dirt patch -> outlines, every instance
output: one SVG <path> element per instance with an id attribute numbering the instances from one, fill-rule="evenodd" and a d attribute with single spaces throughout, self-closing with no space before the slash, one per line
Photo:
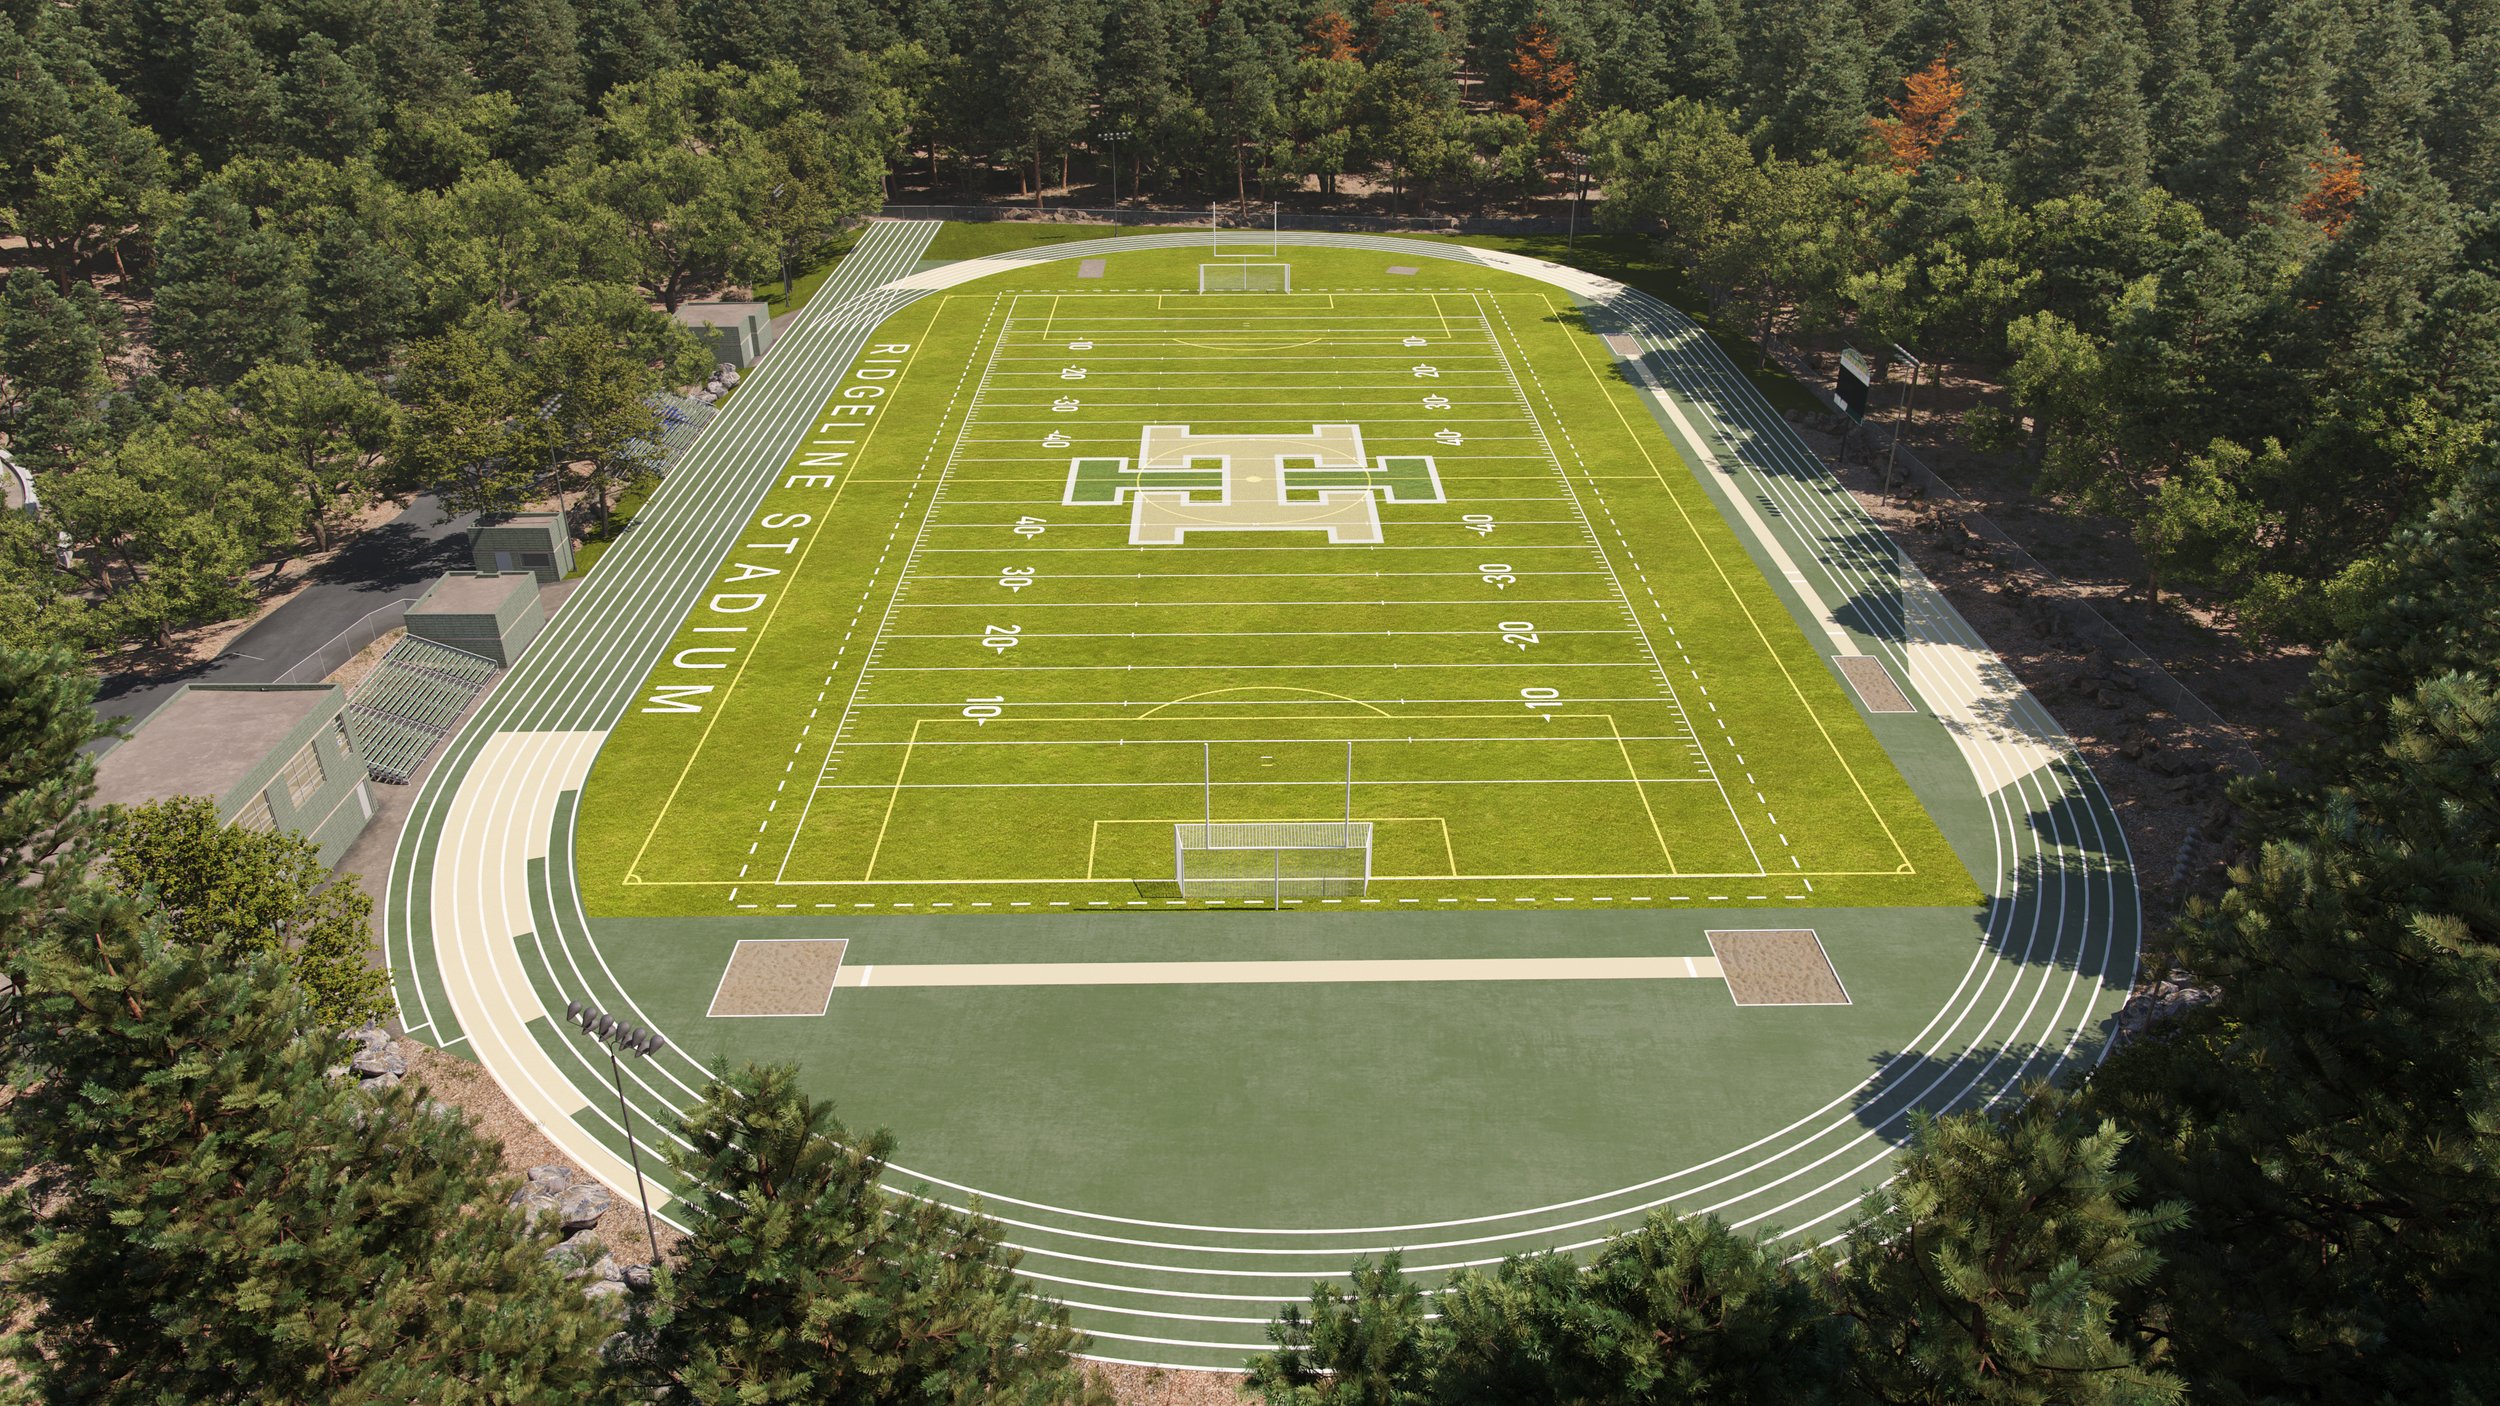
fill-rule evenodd
<path id="1" fill-rule="evenodd" d="M 1236 1373 L 1168 1370 L 1133 1365 L 1096 1363 L 1088 1366 L 1088 1375 L 1111 1392 L 1120 1406 L 1235 1406 L 1245 1400 L 1246 1376 Z"/>
<path id="2" fill-rule="evenodd" d="M 1912 435 L 1904 442 L 1951 476 L 1926 483 L 1902 471 L 1895 496 L 1884 498 L 1882 455 L 1870 466 L 1858 442 L 1837 472 L 1842 483 L 2065 729 L 2100 781 L 2119 818 L 2143 899 L 2144 973 L 2167 971 L 2166 930 L 2189 897 L 2216 890 L 2238 851 L 2225 786 L 2276 754 L 2305 727 L 2292 703 L 2315 658 L 2309 650 L 2255 647 L 2173 596 L 2156 607 L 2135 587 L 2133 547 L 2118 524 L 2059 512 L 2010 482 L 2019 468 Z M 1792 418 L 1792 426 L 1828 466 L 1838 457 L 1839 441 L 1824 423 Z"/>
<path id="3" fill-rule="evenodd" d="M 1849 1004 L 1848 996 L 1813 930 L 1711 930 L 1706 935 L 1737 1006 L 1820 1005 Z"/>
<path id="4" fill-rule="evenodd" d="M 738 940 L 707 1012 L 708 1017 L 813 1017 L 825 1014 L 847 942 L 836 939 Z"/>

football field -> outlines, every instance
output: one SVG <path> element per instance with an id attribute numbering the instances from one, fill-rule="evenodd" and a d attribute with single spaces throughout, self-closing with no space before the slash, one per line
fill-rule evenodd
<path id="1" fill-rule="evenodd" d="M 1295 250 L 1292 293 L 1198 294 L 1206 251 L 1127 255 L 1092 288 L 951 292 L 890 323 L 757 513 L 757 539 L 729 555 L 600 758 L 583 847 L 593 913 L 1368 904 L 1969 901 L 1977 891 L 1860 719 L 1847 694 L 1660 438 L 1608 349 L 1564 299 L 1488 276 L 1384 289 L 1381 259 Z M 1179 830 L 1292 821 L 1369 839 L 1368 888 L 1308 900 L 1239 883 L 1185 894 L 1176 880 Z M 1232 856 L 1240 870 L 1298 857 Z"/>
<path id="2" fill-rule="evenodd" d="M 1392 1250 L 1426 1281 L 1530 1249 L 1586 1250 L 1663 1208 L 1807 1247 L 1835 1236 L 1889 1168 L 1916 1111 L 1974 1107 L 2097 1058 L 2137 961 L 2136 887 L 2115 812 L 2057 726 L 1701 331 L 1663 303 L 1582 271 L 1446 241 L 1290 233 L 1259 250 L 1154 232 L 950 261 L 930 225 L 877 222 L 416 787 L 383 910 L 398 1000 L 408 1033 L 477 1060 L 568 1159 L 628 1195 L 648 1173 L 658 1215 L 673 1218 L 675 1123 L 724 1064 L 786 1062 L 851 1125 L 897 1135 L 889 1188 L 993 1215 L 1037 1288 L 1069 1305 L 1096 1356 L 1179 1367 L 1239 1368 L 1279 1305 Z M 617 1067 L 562 1012 L 578 1004 L 664 1035 L 665 1047 Z"/>

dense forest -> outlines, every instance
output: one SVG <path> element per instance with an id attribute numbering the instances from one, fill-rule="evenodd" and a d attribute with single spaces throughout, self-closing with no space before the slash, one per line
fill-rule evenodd
<path id="1" fill-rule="evenodd" d="M 1 1165 L 0 1280 L 0 1354 L 51 1400 L 1080 1399 L 1065 1322 L 1015 1288 L 991 1227 L 891 1214 L 872 1188 L 884 1144 L 850 1138 L 770 1069 L 727 1074 L 698 1115 L 694 1247 L 616 1337 L 515 1232 L 476 1137 L 408 1092 L 374 1105 L 323 1077 L 301 963 L 127 878 L 136 839 L 82 809 L 93 726 L 80 659 L 249 611 L 265 574 L 419 490 L 458 510 L 618 492 L 657 391 L 700 380 L 709 358 L 666 314 L 689 298 L 791 282 L 883 200 L 1108 200 L 1261 200 L 1364 214 L 1548 208 L 1585 177 L 1599 227 L 1642 241 L 1734 339 L 1896 340 L 1991 386 L 1957 432 L 2028 467 L 2043 499 L 2131 533 L 2152 591 L 2193 590 L 2249 636 L 2319 645 L 2304 742 L 2236 790 L 2250 859 L 2163 941 L 2218 1000 L 2121 1049 L 2084 1088 L 2032 1091 L 1928 1128 L 1852 1240 L 1793 1265 L 1712 1224 L 1660 1222 L 1573 1271 L 1532 1259 L 1464 1279 L 1432 1301 L 1387 1265 L 1283 1318 L 1254 1383 L 1276 1402 L 2487 1402 L 2500 1400 L 2500 1024 L 2500 0 L 785 0 L 0 0 L 0 442 L 39 488 L 40 512 L 0 514 L 0 963 L 21 993 L 0 1017 Z"/>
<path id="2" fill-rule="evenodd" d="M 958 0 L 886 5 L 872 0 L 173 0 L 75 5 L 0 4 L 0 256 L 16 261 L 0 303 L 0 434 L 41 481 L 45 518 L 0 527 L 0 631 L 98 646 L 151 639 L 248 608 L 254 572 L 321 545 L 378 498 L 436 486 L 453 507 L 501 506 L 582 486 L 604 507 L 650 390 L 700 377 L 700 353 L 658 313 L 729 286 L 786 278 L 887 195 L 1011 198 L 1080 176 L 1133 197 L 1300 200 L 1370 211 L 1497 207 L 1590 184 L 1603 226 L 1647 238 L 1740 332 L 1896 340 L 2002 388 L 1966 416 L 1965 439 L 2022 456 L 2048 501 L 2123 522 L 2140 546 L 2146 589 L 2193 588 L 2255 636 L 2314 643 L 2348 629 L 2385 580 L 2383 545 L 2493 437 L 2500 366 L 2500 9 L 2481 0 L 2090 4 L 2002 0 L 1549 0 L 1345 5 L 1336 0 Z"/>

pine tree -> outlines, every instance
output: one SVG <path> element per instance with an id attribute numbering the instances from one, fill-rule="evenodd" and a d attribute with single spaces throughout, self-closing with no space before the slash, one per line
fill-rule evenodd
<path id="1" fill-rule="evenodd" d="M 2213 184 L 2220 174 L 2215 168 L 2215 154 L 2223 143 L 2223 86 L 2205 61 L 2208 39 L 2194 0 L 2154 0 L 2148 7 L 2144 95 L 2153 125 L 2153 177 L 2167 190 L 2197 203 L 2201 211 L 2213 209 Z"/>
<path id="2" fill-rule="evenodd" d="M 154 202 L 163 192 L 170 172 L 166 155 L 153 134 L 140 124 L 135 106 L 124 95 L 104 84 L 84 64 L 63 64 L 81 79 L 67 87 L 61 126 L 48 134 L 35 146 L 35 162 L 16 200 L 17 223 L 33 245 L 45 253 L 62 288 L 94 258 L 109 257 L 119 272 L 121 243 L 145 225 Z"/>
<path id="3" fill-rule="evenodd" d="M 367 80 L 328 37 L 317 32 L 304 37 L 276 83 L 274 137 L 294 152 L 328 161 L 338 161 L 367 152 L 381 124 L 383 103 Z"/>
<path id="4" fill-rule="evenodd" d="M 1196 87 L 1210 124 L 1213 150 L 1222 154 L 1222 164 L 1231 167 L 1237 204 L 1248 205 L 1247 177 L 1251 154 L 1273 138 L 1279 126 L 1282 91 L 1281 56 L 1271 52 L 1244 14 L 1246 0 L 1220 0 L 1206 26 L 1204 59 Z"/>
<path id="5" fill-rule="evenodd" d="M 2500 1216 L 2500 1039 L 2489 1013 L 2500 992 L 2500 889 L 2490 881 L 2500 832 L 2500 620 L 2490 584 L 2500 577 L 2500 454 L 2486 448 L 2455 493 L 2399 539 L 2361 588 L 2376 605 L 2349 640 L 2326 651 L 2303 703 L 2316 739 L 2293 757 L 2297 767 L 2236 789 L 2257 854 L 2217 905 L 2191 913 L 2178 938 L 2181 962 L 2222 999 L 2110 1059 L 2089 1089 L 2094 1104 L 2140 1129 L 2127 1160 L 2148 1190 L 2193 1198 L 2194 1220 L 2164 1238 L 2159 1294 L 2168 1303 L 2178 1363 L 2204 1401 L 2478 1400 L 2500 1392 L 2500 1372 L 2481 1337 L 2500 1310 L 2500 1258 L 2488 1229 Z"/>
<path id="6" fill-rule="evenodd" d="M 2158 1339 L 2115 1319 L 2115 1295 L 2144 1283 L 2160 1261 L 2148 1241 L 2186 1219 L 2180 1202 L 2136 1209 L 2133 1178 L 2116 1165 L 2126 1138 L 2111 1120 L 2092 1124 L 2072 1116 L 2063 1095 L 2035 1086 L 2015 1110 L 1995 1120 L 1976 1112 L 1922 1121 L 1893 1180 L 1877 1193 L 1875 1210 L 1848 1235 L 1844 1258 L 1824 1261 L 1821 1276 L 1830 1305 L 1854 1325 L 1852 1378 L 1863 1398 L 1888 1403 L 2152 1406 L 2181 1399 L 2181 1382 L 2148 1363 Z"/>
<path id="7" fill-rule="evenodd" d="M 1767 136 L 1773 150 L 1794 160 L 1857 152 L 1863 142 L 1869 107 L 1867 87 L 1871 55 L 1855 14 L 1838 0 L 1814 0 L 1797 15 L 1802 30 L 1794 73 L 1784 75 L 1776 104 L 1768 110 Z"/>
<path id="8" fill-rule="evenodd" d="M 156 348 L 174 375 L 194 385 L 226 385 L 263 361 L 304 361 L 311 352 L 311 326 L 306 313 L 308 299 L 295 246 L 285 234 L 258 223 L 225 186 L 213 182 L 200 188 L 167 226 L 159 248 L 154 329 Z"/>
<path id="9" fill-rule="evenodd" d="M 2313 163 L 2322 158 L 2332 113 L 2327 52 L 2329 6 L 2322 0 L 2285 0 L 2264 12 L 2264 24 L 2233 77 L 2222 120 L 2222 140 L 2214 154 L 2216 171 L 2193 195 L 2219 227 L 2232 231 L 2284 219 L 2314 185 Z"/>
<path id="10" fill-rule="evenodd" d="M 0 765 L 10 769 L 0 840 L 33 840 L 42 858 L 31 865 L 14 843 L 0 862 L 0 963 L 20 984 L 0 1070 L 0 1162 L 16 1173 L 0 1204 L 0 1298 L 14 1293 L 26 1315 L 0 1347 L 34 1399 L 100 1401 L 512 1402 L 583 1398 L 598 1381 L 597 1346 L 612 1325 L 541 1257 L 547 1240 L 504 1206 L 495 1150 L 410 1083 L 376 1094 L 329 1075 L 345 1043 L 325 1033 L 278 965 L 230 961 L 162 937 L 146 909 L 64 864 L 95 839 L 70 809 L 92 789 L 91 766 L 74 749 L 92 731 L 91 684 L 58 654 L 0 650 Z"/>
<path id="11" fill-rule="evenodd" d="M 1784 1267 L 1775 1252 L 1710 1220 L 1655 1212 L 1640 1228 L 1609 1243 L 1584 1270 L 1567 1255 L 1542 1255 L 1510 1260 L 1491 1273 L 1460 1273 L 1435 1302 L 1433 1396 L 1447 1403 L 1542 1401 L 1621 1402 L 1670 1401 L 1698 1406 L 1807 1406 L 1836 1399 L 1842 1378 L 1846 1324 L 1825 1311 L 1809 1285 Z"/>
<path id="12" fill-rule="evenodd" d="M 2460 204 L 2471 209 L 2500 203 L 2500 26 L 2463 42 L 2438 95 L 2438 126 L 2442 139 L 2429 145 L 2439 174 Z"/>
<path id="13" fill-rule="evenodd" d="M 2419 16 L 2411 0 L 2377 0 L 2366 19 L 2355 26 L 2355 45 L 2350 54 L 2339 56 L 2335 95 L 2338 115 L 2333 129 L 2350 134 L 2353 147 L 2364 160 L 2376 161 L 2401 146 L 2427 141 L 2435 135 L 2429 128 L 2438 76 L 2427 53 Z"/>
<path id="14" fill-rule="evenodd" d="M 1353 1270 L 1351 1292 L 1324 1282 L 1313 1286 L 1307 1312 L 1288 1304 L 1266 1330 L 1276 1350 L 1252 1361 L 1248 1383 L 1272 1406 L 1420 1406 L 1428 1400 L 1435 1355 L 1422 1288 L 1404 1275 L 1400 1256 L 1393 1252 L 1377 1264 L 1359 1264 Z"/>
<path id="15" fill-rule="evenodd" d="M 511 149 L 503 155 L 524 173 L 535 173 L 558 163 L 584 132 L 587 97 L 576 14 L 569 0 L 485 0 L 479 78 L 491 89 L 510 95 L 518 105 Z"/>
<path id="16" fill-rule="evenodd" d="M 252 42 L 246 28 L 219 3 L 204 5 L 188 40 L 185 70 L 176 75 L 183 146 L 199 154 L 211 168 L 258 147 L 272 136 L 280 98 L 268 62 Z"/>
<path id="17" fill-rule="evenodd" d="M 28 955 L 64 921 L 70 902 L 86 890 L 108 832 L 100 815 L 85 806 L 93 788 L 94 759 L 86 744 L 109 734 L 91 710 L 96 684 L 73 653 L 56 645 L 48 648 L 0 647 L 0 980 L 25 982 Z"/>
<path id="18" fill-rule="evenodd" d="M 576 6 L 586 97 L 593 103 L 617 86 L 642 81 L 685 59 L 683 24 L 676 0 L 580 0 Z"/>
<path id="19" fill-rule="evenodd" d="M 305 269 L 312 352 L 319 358 L 357 372 L 384 367 L 412 333 L 420 308 L 420 295 L 408 258 L 374 233 L 352 213 L 341 209 L 323 220 L 311 242 Z"/>
<path id="20" fill-rule="evenodd" d="M 2004 183 L 2017 199 L 2027 204 L 2063 192 L 2062 174 L 2073 155 L 2059 146 L 2053 119 L 2054 110 L 2078 81 L 2071 44 L 2054 11 L 2043 7 L 2015 37 L 1988 89 L 1989 118 L 1997 150 L 2002 153 Z"/>
<path id="21" fill-rule="evenodd" d="M 637 1307 L 626 1351 L 631 1376 L 666 1402 L 820 1401 L 857 1403 L 938 1401 L 1101 1402 L 1068 1356 L 1079 1341 L 1063 1310 L 1034 1299 L 1013 1272 L 1018 1255 L 1000 1244 L 992 1223 L 925 1201 L 893 1197 L 878 1184 L 893 1140 L 884 1132 L 855 1137 L 801 1090 L 791 1067 L 749 1067 L 716 1079 L 683 1124 L 684 1148 L 671 1147 L 671 1163 L 690 1191 L 683 1203 L 690 1237 L 678 1262 L 662 1269 L 654 1296 Z"/>
<path id="22" fill-rule="evenodd" d="M 2146 188 L 2152 165 L 2151 135 L 2134 45 L 2120 33 L 2107 32 L 2090 41 L 2077 64 L 2074 77 L 2045 118 L 2045 135 L 2051 147 L 2066 154 L 2064 167 L 2051 194 L 2086 194 L 2112 199 L 2130 196 Z"/>

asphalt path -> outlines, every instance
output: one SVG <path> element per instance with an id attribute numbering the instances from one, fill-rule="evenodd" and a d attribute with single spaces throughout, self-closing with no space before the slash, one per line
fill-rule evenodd
<path id="1" fill-rule="evenodd" d="M 476 515 L 445 516 L 437 498 L 420 494 L 403 513 L 370 529 L 313 572 L 308 586 L 234 639 L 213 659 L 176 671 L 135 671 L 106 676 L 102 683 L 96 709 L 102 716 L 137 719 L 146 716 L 187 683 L 271 683 L 371 612 L 394 601 L 416 596 L 435 575 L 467 565 L 466 535 Z"/>

